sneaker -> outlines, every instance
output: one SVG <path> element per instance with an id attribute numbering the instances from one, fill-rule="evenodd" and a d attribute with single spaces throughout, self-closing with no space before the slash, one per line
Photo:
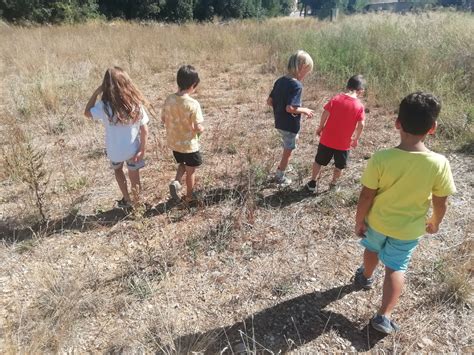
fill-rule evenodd
<path id="1" fill-rule="evenodd" d="M 275 180 L 278 185 L 283 186 L 287 186 L 291 184 L 292 182 L 292 180 L 287 177 L 283 175 L 284 176 L 278 177 L 277 176 Z"/>
<path id="2" fill-rule="evenodd" d="M 311 180 L 305 185 L 308 191 L 316 193 L 319 191 L 317 191 L 318 189 L 317 182 L 315 180 Z"/>
<path id="3" fill-rule="evenodd" d="M 329 189 L 330 191 L 339 192 L 341 190 L 340 185 L 332 183 L 329 184 Z"/>
<path id="4" fill-rule="evenodd" d="M 118 208 L 122 208 L 126 209 L 127 208 L 131 208 L 132 206 L 130 201 L 125 200 L 125 198 L 120 199 L 122 200 L 117 200 L 117 206 Z"/>
<path id="5" fill-rule="evenodd" d="M 182 187 L 178 180 L 173 180 L 169 185 L 169 189 L 172 199 L 176 200 L 180 200 L 180 198 L 178 192 Z"/>
<path id="6" fill-rule="evenodd" d="M 364 269 L 363 267 L 359 267 L 356 271 L 355 273 L 353 282 L 356 287 L 360 287 L 367 290 L 372 289 L 374 281 L 373 277 L 369 278 L 367 278 L 363 275 Z"/>
<path id="7" fill-rule="evenodd" d="M 391 334 L 392 333 L 397 332 L 401 329 L 400 328 L 397 324 L 385 316 L 384 315 L 380 315 L 376 314 L 371 320 L 370 323 L 374 329 L 375 329 L 380 332 L 387 334 Z"/>

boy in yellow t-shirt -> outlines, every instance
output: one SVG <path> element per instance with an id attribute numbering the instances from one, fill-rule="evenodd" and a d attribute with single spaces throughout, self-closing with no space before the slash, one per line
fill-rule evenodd
<path id="1" fill-rule="evenodd" d="M 398 325 L 390 319 L 392 311 L 397 303 L 404 284 L 404 273 L 421 236 L 425 233 L 436 233 L 447 209 L 447 197 L 456 191 L 448 160 L 444 156 L 430 151 L 424 146 L 424 140 L 427 134 L 433 134 L 437 126 L 436 122 L 441 106 L 437 98 L 431 94 L 416 92 L 405 97 L 400 104 L 398 117 L 395 124 L 400 133 L 401 142 L 397 147 L 376 152 L 369 161 L 361 180 L 363 185 L 357 208 L 355 232 L 362 237 L 361 244 L 365 247 L 363 265 L 355 273 L 354 284 L 365 289 L 371 289 L 373 282 L 372 276 L 379 260 L 385 265 L 385 276 L 383 290 L 382 305 L 371 321 L 372 326 L 377 330 L 388 334 L 398 330 Z M 426 220 L 431 201 L 433 206 L 432 216 Z"/>
<path id="2" fill-rule="evenodd" d="M 200 81 L 198 74 L 194 67 L 190 65 L 185 65 L 179 68 L 177 75 L 178 92 L 174 94 L 169 95 L 165 101 L 162 113 L 162 120 L 165 125 L 168 145 L 172 150 L 176 161 L 178 165 L 175 178 L 169 185 L 171 195 L 173 199 L 179 200 L 178 192 L 181 188 L 181 180 L 186 173 L 186 194 L 185 201 L 189 203 L 193 201 L 193 190 L 195 183 L 195 169 L 202 164 L 202 158 L 199 149 L 199 135 L 204 131 L 204 127 L 202 126 L 203 116 L 199 102 L 191 97 Z"/>

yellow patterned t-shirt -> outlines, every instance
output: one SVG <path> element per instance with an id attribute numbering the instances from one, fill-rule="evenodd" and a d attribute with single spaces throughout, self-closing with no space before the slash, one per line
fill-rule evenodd
<path id="1" fill-rule="evenodd" d="M 165 124 L 168 146 L 174 151 L 182 153 L 190 153 L 199 151 L 199 142 L 198 135 L 195 130 L 196 126 L 203 121 L 203 115 L 200 105 L 197 100 L 192 98 L 187 94 L 182 95 L 172 94 L 167 97 L 164 104 L 162 112 L 162 118 Z"/>

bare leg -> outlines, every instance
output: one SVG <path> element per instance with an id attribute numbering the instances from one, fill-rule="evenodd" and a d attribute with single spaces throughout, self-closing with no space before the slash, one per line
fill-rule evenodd
<path id="1" fill-rule="evenodd" d="M 134 204 L 139 202 L 139 197 L 141 189 L 139 170 L 128 170 L 128 174 L 131 182 L 131 190 Z"/>
<path id="2" fill-rule="evenodd" d="M 292 151 L 293 150 L 284 148 L 283 151 L 282 157 L 280 163 L 278 167 L 278 170 L 283 171 L 281 172 L 285 171 L 288 165 L 292 152 Z"/>
<path id="3" fill-rule="evenodd" d="M 119 168 L 114 170 L 115 177 L 121 191 L 124 199 L 129 202 L 130 198 L 128 190 L 127 181 L 124 173 L 122 167 Z"/>
<path id="4" fill-rule="evenodd" d="M 378 312 L 379 315 L 383 315 L 389 318 L 394 308 L 398 302 L 400 296 L 404 285 L 404 271 L 395 271 L 387 267 L 385 269 L 385 277 L 384 281 L 383 288 L 382 304 Z"/>
<path id="5" fill-rule="evenodd" d="M 313 162 L 312 175 L 311 180 L 315 180 L 319 179 L 319 176 L 322 166 L 315 162 Z"/>
<path id="6" fill-rule="evenodd" d="M 378 254 L 367 249 L 365 249 L 364 252 L 364 270 L 363 275 L 367 278 L 373 277 L 372 276 L 374 271 L 378 264 L 379 259 L 378 258 Z"/>
<path id="7" fill-rule="evenodd" d="M 193 196 L 192 197 L 193 190 L 195 183 L 195 173 L 196 167 L 185 166 L 186 174 L 186 199 L 191 200 Z"/>
<path id="8" fill-rule="evenodd" d="M 342 174 L 342 169 L 334 168 L 332 181 L 331 182 L 330 184 L 335 185 Z"/>
<path id="9" fill-rule="evenodd" d="M 175 180 L 181 183 L 181 181 L 186 171 L 186 168 L 184 164 L 180 163 L 178 166 L 176 173 Z"/>

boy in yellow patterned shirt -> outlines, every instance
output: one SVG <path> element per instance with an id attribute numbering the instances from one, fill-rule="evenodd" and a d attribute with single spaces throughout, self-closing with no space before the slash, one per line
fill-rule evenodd
<path id="1" fill-rule="evenodd" d="M 456 191 L 448 160 L 443 156 L 428 150 L 424 144 L 424 140 L 427 134 L 433 134 L 437 126 L 436 122 L 441 106 L 437 98 L 431 94 L 416 92 L 405 97 L 400 104 L 398 117 L 395 124 L 400 133 L 401 142 L 397 147 L 376 152 L 369 161 L 361 180 L 363 185 L 357 208 L 355 232 L 362 237 L 361 244 L 365 247 L 363 265 L 356 272 L 354 279 L 355 285 L 369 290 L 374 285 L 372 276 L 379 260 L 385 265 L 385 276 L 383 288 L 382 305 L 371 321 L 372 326 L 377 330 L 387 334 L 399 330 L 398 325 L 390 319 L 392 311 L 398 302 L 404 283 L 404 273 L 408 266 L 411 256 L 423 233 L 436 233 L 447 209 L 447 198 Z M 432 203 L 433 209 L 432 216 L 426 219 L 429 208 Z"/>
<path id="2" fill-rule="evenodd" d="M 174 94 L 169 95 L 165 101 L 162 113 L 162 120 L 165 125 L 168 145 L 172 150 L 176 161 L 178 165 L 175 178 L 169 185 L 170 193 L 173 199 L 178 200 L 180 199 L 178 192 L 181 188 L 181 180 L 186 173 L 186 192 L 185 201 L 189 203 L 193 200 L 193 190 L 195 183 L 195 169 L 202 164 L 202 158 L 199 149 L 199 135 L 204 131 L 204 127 L 202 126 L 203 116 L 199 102 L 191 97 L 200 81 L 198 74 L 194 67 L 190 65 L 185 65 L 179 68 L 177 75 L 178 92 Z"/>

